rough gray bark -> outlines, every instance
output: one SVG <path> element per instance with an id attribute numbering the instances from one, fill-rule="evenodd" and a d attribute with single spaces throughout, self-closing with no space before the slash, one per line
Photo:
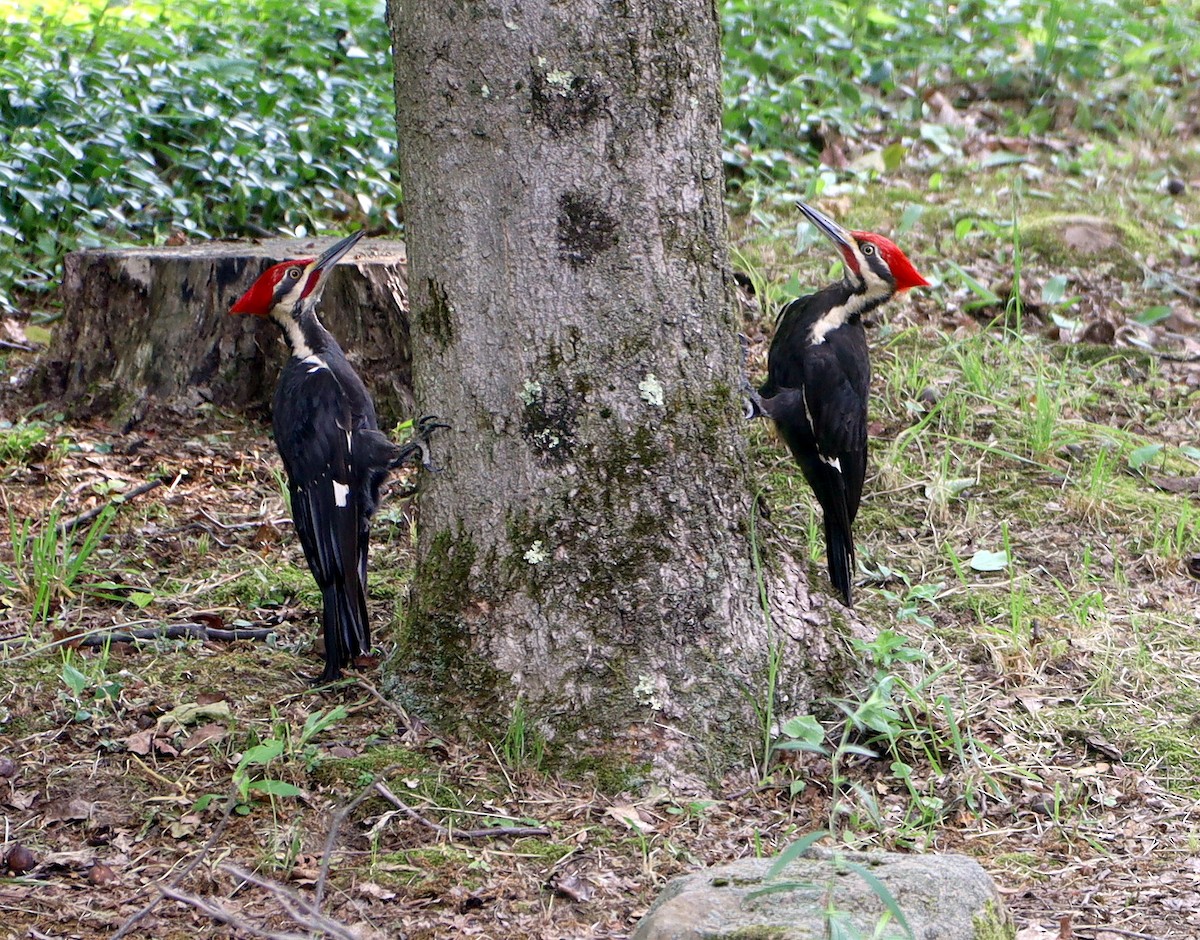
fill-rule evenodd
<path id="1" fill-rule="evenodd" d="M 286 352 L 275 327 L 254 317 L 228 317 L 229 307 L 266 267 L 283 260 L 318 255 L 329 239 L 271 239 L 256 243 L 213 242 L 184 247 L 88 250 L 69 254 L 65 263 L 63 320 L 54 328 L 52 344 L 40 367 L 39 392 L 76 414 L 104 413 L 122 422 L 135 421 L 152 400 L 191 408 L 205 401 L 234 410 L 267 408 Z M 411 386 L 405 255 L 403 242 L 369 239 L 359 243 L 352 258 L 338 266 L 323 297 L 321 315 L 372 387 L 383 417 L 409 416 Z"/>
<path id="2" fill-rule="evenodd" d="M 419 554 L 399 672 L 440 715 L 503 723 L 518 696 L 540 730 L 568 752 L 623 753 L 631 770 L 651 764 L 716 774 L 757 753 L 763 733 L 756 709 L 767 701 L 769 652 L 783 640 L 777 697 L 797 709 L 809 700 L 811 663 L 829 655 L 817 626 L 829 618 L 811 607 L 803 573 L 783 557 L 770 577 L 774 631 L 766 627 L 749 539 L 753 485 L 745 458 L 738 381 L 740 359 L 726 251 L 720 142 L 719 14 L 711 1 L 518 0 L 502 5 L 391 1 L 399 136 L 410 266 L 416 397 L 454 426 L 437 444 L 443 473 L 425 482 Z"/>

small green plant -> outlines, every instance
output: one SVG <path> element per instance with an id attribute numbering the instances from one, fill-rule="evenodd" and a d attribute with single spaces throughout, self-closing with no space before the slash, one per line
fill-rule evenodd
<path id="1" fill-rule="evenodd" d="M 125 599 L 110 578 L 112 570 L 98 562 L 97 552 L 117 513 L 117 506 L 108 504 L 97 517 L 84 527 L 71 527 L 66 532 L 62 517 L 62 500 L 54 502 L 36 525 L 28 518 L 18 521 L 12 506 L 8 506 L 8 524 L 12 563 L 0 563 L 0 585 L 23 599 L 29 610 L 31 625 L 43 627 L 66 602 L 83 596 L 117 601 Z"/>
<path id="2" fill-rule="evenodd" d="M 501 756 L 507 766 L 516 769 L 540 769 L 545 756 L 545 739 L 531 722 L 522 700 L 518 698 L 513 705 L 505 735 L 501 742 L 500 751 Z"/>
<path id="3" fill-rule="evenodd" d="M 70 648 L 63 648 L 60 678 L 66 689 L 59 695 L 73 710 L 72 720 L 76 722 L 88 722 L 99 709 L 112 708 L 118 703 L 123 686 L 119 679 L 107 675 L 108 647 L 104 646 L 94 661 L 83 660 Z"/>
<path id="4" fill-rule="evenodd" d="M 47 438 L 47 428 L 44 424 L 31 422 L 5 426 L 0 423 L 0 466 L 21 465 L 27 464 L 33 455 Z"/>
<path id="5" fill-rule="evenodd" d="M 791 880 L 779 880 L 790 865 L 810 851 L 817 843 L 832 834 L 826 831 L 817 831 L 806 834 L 792 843 L 778 855 L 764 877 L 764 885 L 748 893 L 747 897 L 752 899 L 773 894 L 804 889 L 815 889 L 823 891 L 825 900 L 823 915 L 827 940 L 860 940 L 862 935 L 856 930 L 847 913 L 836 905 L 836 888 L 839 872 L 851 872 L 863 880 L 884 906 L 885 912 L 880 918 L 873 933 L 875 937 L 892 922 L 897 923 L 911 940 L 914 936 L 902 909 L 893 894 L 883 882 L 868 869 L 838 852 L 833 853 L 830 860 L 834 874 L 822 885 Z"/>
<path id="6" fill-rule="evenodd" d="M 921 612 L 922 605 L 936 606 L 939 597 L 945 589 L 945 582 L 912 585 L 910 576 L 881 564 L 873 574 L 886 583 L 898 580 L 904 584 L 903 592 L 882 587 L 879 592 L 887 601 L 895 606 L 897 623 L 911 621 L 927 628 L 933 628 L 933 621 L 928 615 Z M 873 643 L 898 641 L 902 650 L 907 640 L 901 635 L 885 629 Z M 872 652 L 863 648 L 862 642 L 855 639 L 854 643 L 857 653 Z M 917 651 L 907 650 L 918 658 L 904 661 L 915 662 L 924 656 Z"/>
<path id="7" fill-rule="evenodd" d="M 242 754 L 232 776 L 235 792 L 234 812 L 244 816 L 252 812 L 251 795 L 265 796 L 270 800 L 273 814 L 279 819 L 277 799 L 301 796 L 300 788 L 276 774 L 268 776 L 266 772 L 277 761 L 287 764 L 297 760 L 302 761 L 307 771 L 314 769 L 319 762 L 315 738 L 347 717 L 348 713 L 344 706 L 338 705 L 326 712 L 314 712 L 307 717 L 299 735 L 294 735 L 289 725 L 277 720 L 271 735 L 246 749 Z M 196 812 L 204 811 L 213 801 L 221 799 L 221 794 L 208 793 L 198 799 L 192 808 Z"/>

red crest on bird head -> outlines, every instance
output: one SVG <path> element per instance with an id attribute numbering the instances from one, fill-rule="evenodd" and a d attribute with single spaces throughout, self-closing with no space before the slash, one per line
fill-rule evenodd
<path id="1" fill-rule="evenodd" d="M 894 279 L 897 292 L 905 291 L 912 288 L 929 286 L 929 282 L 921 275 L 899 247 L 888 238 L 874 233 L 859 231 L 854 231 L 850 233 L 858 243 L 868 242 L 875 245 L 888 267 Z"/>
<path id="2" fill-rule="evenodd" d="M 297 276 L 315 260 L 310 258 L 281 262 L 267 269 L 229 310 L 230 314 L 245 314 L 261 316 L 268 316 L 273 306 L 279 285 L 288 275 L 289 269 L 297 272 Z"/>

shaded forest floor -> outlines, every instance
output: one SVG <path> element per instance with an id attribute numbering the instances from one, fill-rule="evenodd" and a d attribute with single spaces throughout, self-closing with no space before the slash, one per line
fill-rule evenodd
<path id="1" fill-rule="evenodd" d="M 287 521 L 273 448 L 264 428 L 215 412 L 155 419 L 126 434 L 38 414 L 24 424 L 18 395 L 0 405 L 0 464 L 9 531 L 1 537 L 0 806 L 5 818 L 0 937 L 110 937 L 124 923 L 133 937 L 229 936 L 213 915 L 279 932 L 297 931 L 296 896 L 368 937 L 624 938 L 669 877 L 704 864 L 780 850 L 802 834 L 834 824 L 856 846 L 967 852 L 992 872 L 1022 926 L 1057 931 L 1067 917 L 1079 937 L 1200 936 L 1199 759 L 1195 745 L 1200 696 L 1200 330 L 1196 320 L 1195 183 L 1181 163 L 1182 195 L 1167 195 L 1162 168 L 1122 156 L 1072 152 L 1083 175 L 1061 161 L 1061 149 L 1034 150 L 990 170 L 912 172 L 885 186 L 830 192 L 819 203 L 853 226 L 892 233 L 936 287 L 888 308 L 873 326 L 872 469 L 858 532 L 863 563 L 860 616 L 886 638 L 858 651 L 878 668 L 872 687 L 846 691 L 850 710 L 886 688 L 892 707 L 882 732 L 855 738 L 881 757 L 839 756 L 844 785 L 835 796 L 829 756 L 776 752 L 769 768 L 733 776 L 708 794 L 672 793 L 614 775 L 566 781 L 546 767 L 530 723 L 517 712 L 500 741 L 441 737 L 380 695 L 371 664 L 333 691 L 311 692 L 318 599 Z M 759 288 L 749 315 L 753 368 L 760 370 L 771 320 L 754 309 L 828 276 L 828 253 L 783 202 L 740 204 L 733 220 L 739 263 Z M 371 604 L 382 656 L 393 648 L 406 594 L 412 531 L 405 480 L 396 480 L 376 528 Z M 776 526 L 809 552 L 817 523 L 803 482 L 763 427 L 748 430 Z M 112 642 L 111 631 L 187 623 L 211 629 L 271 629 L 271 640 Z M 54 537 L 55 526 L 155 477 L 163 483 L 69 537 Z M 815 707 L 834 742 L 845 714 L 832 702 Z M 18 376 L 37 353 L 8 356 L 2 377 Z M 177 895 L 134 920 L 165 884 Z M 88 649 L 68 640 L 86 633 L 111 640 Z M 394 799 L 367 788 L 380 775 Z M 546 831 L 513 837 L 509 825 Z"/>

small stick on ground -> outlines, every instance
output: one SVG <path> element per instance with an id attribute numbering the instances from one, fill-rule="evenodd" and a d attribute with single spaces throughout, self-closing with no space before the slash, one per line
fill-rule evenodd
<path id="1" fill-rule="evenodd" d="M 543 827 L 519 826 L 504 826 L 470 830 L 451 829 L 426 818 L 406 804 L 398 797 L 382 782 L 376 782 L 374 786 L 377 792 L 404 814 L 417 823 L 452 841 L 456 839 L 484 839 L 504 837 L 550 836 L 550 830 Z"/>
<path id="2" fill-rule="evenodd" d="M 322 903 L 334 846 L 340 830 L 347 816 L 375 791 L 375 785 L 402 765 L 390 765 L 382 770 L 348 803 L 336 812 L 332 820 L 323 850 L 318 877 L 315 888 L 315 907 L 319 911 Z"/>
<path id="3" fill-rule="evenodd" d="M 238 802 L 238 788 L 234 787 L 228 795 L 222 814 L 209 838 L 198 854 L 165 885 L 157 885 L 160 894 L 151 900 L 141 909 L 129 917 L 110 940 L 118 940 L 127 934 L 152 912 L 167 894 L 167 889 L 173 889 L 195 870 L 216 844 L 223 832 Z"/>
<path id="4" fill-rule="evenodd" d="M 156 478 L 140 485 L 127 493 L 119 494 L 110 501 L 85 512 L 77 516 L 59 523 L 57 529 L 58 535 L 65 535 L 77 527 L 90 522 L 100 516 L 108 507 L 121 505 L 160 486 L 165 482 L 163 478 Z"/>
<path id="5" fill-rule="evenodd" d="M 277 882 L 262 878 L 249 871 L 231 863 L 221 864 L 221 869 L 241 880 L 258 886 L 266 890 L 277 900 L 288 916 L 299 925 L 342 940 L 361 940 L 358 932 L 322 914 L 316 906 Z"/>
<path id="6" fill-rule="evenodd" d="M 184 623 L 158 627 L 142 628 L 126 631 L 114 631 L 87 635 L 81 638 L 76 645 L 89 648 L 100 647 L 114 643 L 131 643 L 144 640 L 192 638 L 208 641 L 232 642 L 240 640 L 265 641 L 276 632 L 271 628 L 242 628 L 226 629 L 209 627 L 201 623 Z"/>
<path id="7" fill-rule="evenodd" d="M 404 709 L 394 702 L 388 699 L 381 693 L 369 681 L 357 676 L 355 681 L 381 704 L 399 718 L 407 734 L 411 734 L 414 739 L 418 739 L 428 731 L 424 723 L 408 714 Z"/>
<path id="8" fill-rule="evenodd" d="M 170 886 L 158 886 L 162 896 L 189 905 L 216 921 L 229 925 L 237 931 L 269 940 L 312 940 L 312 932 L 301 934 L 266 930 L 235 914 L 223 906 L 216 902 Z"/>
<path id="9" fill-rule="evenodd" d="M 1139 940 L 1159 940 L 1157 935 L 1104 925 L 1073 925 L 1074 932 L 1086 931 L 1088 936 L 1097 933 L 1110 933 Z"/>

